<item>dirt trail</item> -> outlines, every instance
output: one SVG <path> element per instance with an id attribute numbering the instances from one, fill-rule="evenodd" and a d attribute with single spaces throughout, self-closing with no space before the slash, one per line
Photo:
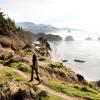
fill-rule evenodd
<path id="1" fill-rule="evenodd" d="M 62 100 L 84 100 L 84 99 L 76 97 L 72 97 L 67 95 L 63 93 L 58 92 L 44 85 L 41 84 L 37 86 L 42 90 L 44 90 L 51 94 L 55 95 L 62 98 Z"/>
<path id="2" fill-rule="evenodd" d="M 51 94 L 62 98 L 62 100 L 86 100 L 84 99 L 79 97 L 75 97 L 69 96 L 63 93 L 58 92 L 42 84 L 37 85 L 36 84 L 38 84 L 38 81 L 34 80 L 35 81 L 29 83 L 33 83 L 31 84 L 35 85 L 39 88 L 39 89 L 44 90 Z M 29 80 L 29 76 L 18 70 L 12 68 L 12 70 L 18 73 L 26 79 Z"/>

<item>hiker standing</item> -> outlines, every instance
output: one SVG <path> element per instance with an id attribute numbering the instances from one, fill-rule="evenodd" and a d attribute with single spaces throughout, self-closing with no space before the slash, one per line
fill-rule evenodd
<path id="1" fill-rule="evenodd" d="M 32 65 L 31 76 L 31 80 L 29 81 L 33 81 L 33 79 L 34 71 L 35 71 L 37 78 L 36 78 L 40 83 L 40 79 L 38 73 L 38 60 L 36 54 L 33 54 L 32 61 Z"/>

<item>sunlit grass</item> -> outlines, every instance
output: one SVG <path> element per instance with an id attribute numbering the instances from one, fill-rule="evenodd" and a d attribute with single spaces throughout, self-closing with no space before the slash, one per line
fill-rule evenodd
<path id="1" fill-rule="evenodd" d="M 56 80 L 52 80 L 48 79 L 49 80 L 45 80 L 43 81 L 45 85 L 46 85 L 55 90 L 69 95 L 74 96 L 83 97 L 88 99 L 99 100 L 100 100 L 100 91 L 94 89 L 84 85 L 80 85 L 76 84 L 77 85 L 73 84 L 64 82 Z"/>
<path id="2" fill-rule="evenodd" d="M 24 80 L 24 78 L 20 75 L 18 75 L 20 74 L 14 71 L 12 71 L 14 70 L 8 67 L 7 67 L 3 69 L 2 70 L 0 73 L 0 85 L 1 85 L 13 79 L 18 80 Z"/>

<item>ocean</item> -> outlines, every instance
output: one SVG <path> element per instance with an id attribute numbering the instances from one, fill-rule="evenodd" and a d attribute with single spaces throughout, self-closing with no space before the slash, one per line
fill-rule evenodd
<path id="1" fill-rule="evenodd" d="M 61 61 L 63 60 L 67 60 L 69 61 L 62 63 L 65 65 L 67 66 L 65 67 L 69 67 L 71 68 L 77 73 L 78 73 L 82 74 L 85 78 L 86 79 L 90 81 L 92 81 L 99 80 L 100 78 L 100 41 L 92 40 L 88 41 L 90 40 L 80 40 L 70 41 L 66 41 L 62 40 L 64 41 L 54 42 L 53 42 L 55 50 L 54 48 L 53 52 L 54 50 L 54 57 L 58 59 L 57 60 Z M 85 61 L 84 63 L 76 62 L 75 63 L 74 59 L 77 59 Z"/>

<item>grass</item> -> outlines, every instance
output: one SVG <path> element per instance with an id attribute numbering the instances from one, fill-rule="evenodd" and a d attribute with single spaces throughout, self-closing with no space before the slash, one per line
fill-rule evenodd
<path id="1" fill-rule="evenodd" d="M 45 85 L 46 85 L 51 88 L 59 92 L 61 92 L 72 96 L 76 96 L 86 98 L 92 100 L 100 100 L 100 91 L 98 91 L 87 86 L 83 85 L 77 85 L 69 83 L 61 82 L 63 81 L 54 80 L 50 80 L 48 79 L 47 81 L 47 79 L 43 81 Z"/>
<path id="2" fill-rule="evenodd" d="M 44 62 L 43 61 L 39 63 L 42 69 L 47 73 L 46 74 L 45 77 L 45 78 L 52 77 L 54 80 L 54 78 L 57 79 L 70 82 L 72 83 L 73 81 L 73 83 L 78 82 L 77 77 L 75 73 L 76 72 L 74 72 L 69 68 L 67 68 L 60 63 L 49 61 L 48 60 Z M 45 74 L 46 73 L 40 73 L 44 76 L 43 74 Z"/>
<path id="3" fill-rule="evenodd" d="M 23 36 L 21 37 L 22 32 L 20 35 L 17 31 L 17 34 L 16 35 L 11 33 L 11 34 L 8 35 L 10 36 L 3 36 L 5 35 L 1 36 L 0 41 L 0 45 L 1 43 L 3 47 L 10 47 L 14 50 L 18 50 L 23 49 L 26 45 L 25 40 L 24 42 L 25 38 Z M 19 38 L 18 33 L 20 36 Z"/>
<path id="4" fill-rule="evenodd" d="M 0 85 L 2 85 L 7 82 L 13 79 L 18 80 L 24 80 L 24 78 L 20 76 L 17 72 L 13 71 L 14 70 L 8 67 L 4 68 L 0 73 Z"/>
<path id="5" fill-rule="evenodd" d="M 47 97 L 42 97 L 38 100 L 57 100 L 55 99 L 59 100 L 62 100 L 62 98 L 52 95 L 48 95 Z"/>
<path id="6" fill-rule="evenodd" d="M 1 67 L 0 72 L 1 70 L 0 75 L 0 86 L 2 86 L 7 82 L 11 81 L 13 79 L 17 81 L 21 81 L 25 82 L 25 79 L 18 73 L 11 68 L 6 66 L 1 66 L 4 68 L 2 69 Z M 34 100 L 56 100 L 54 99 L 63 100 L 61 98 L 50 94 L 48 94 L 45 96 L 44 97 L 44 92 L 42 92 L 41 96 L 38 96 L 37 99 Z M 26 81 L 27 85 L 28 85 L 28 84 Z M 15 63 L 15 65 L 16 65 L 16 64 Z M 30 86 L 30 88 L 31 88 L 31 87 Z"/>
<path id="7" fill-rule="evenodd" d="M 30 65 L 29 63 L 25 63 L 20 61 L 12 62 L 11 63 L 9 58 L 8 60 L 0 60 L 0 63 L 4 65 L 4 66 L 8 66 L 19 70 L 25 72 L 29 72 L 30 74 L 31 70 Z"/>
<path id="8" fill-rule="evenodd" d="M 22 62 L 12 62 L 10 65 L 10 67 L 17 69 L 24 72 L 31 72 L 31 68 L 29 64 Z"/>
<path id="9" fill-rule="evenodd" d="M 48 94 L 47 96 L 43 96 L 42 94 L 42 96 L 38 96 L 35 100 L 57 100 L 55 99 L 60 100 L 62 100 L 62 98 L 54 95 Z"/>
<path id="10" fill-rule="evenodd" d="M 44 84 L 53 89 L 59 92 L 61 92 L 72 96 L 76 96 L 86 98 L 92 100 L 100 100 L 100 93 L 99 93 L 100 91 L 98 91 L 94 89 L 84 85 L 80 85 L 76 84 L 68 83 L 65 82 L 60 80 L 60 81 L 55 78 L 51 78 L 46 76 L 45 80 L 42 76 L 42 73 L 41 75 L 41 79 L 42 79 Z M 11 70 L 10 66 L 11 67 L 22 71 L 25 72 L 29 73 L 31 71 L 30 66 L 30 64 L 28 63 L 18 61 L 16 62 L 11 62 L 9 65 L 10 67 L 4 68 L 5 69 L 1 71 L 0 76 L 0 84 L 3 84 L 13 78 L 20 80 L 24 79 L 20 77 L 20 75 L 12 70 Z M 69 69 L 59 68 L 55 66 L 54 67 L 53 69 L 52 66 L 48 65 L 51 63 L 47 61 L 43 62 L 39 62 L 39 64 L 41 67 L 43 69 L 49 73 L 50 74 L 54 73 L 58 73 L 58 74 L 60 73 L 63 78 L 62 73 L 66 73 L 64 74 L 69 76 L 67 77 L 71 76 L 74 77 L 73 74 L 74 74 L 73 71 L 72 71 Z M 56 96 L 48 95 L 50 96 L 42 97 L 40 97 L 42 98 L 38 100 L 56 100 L 53 98 L 57 98 Z M 0 64 L 1 63 L 5 65 L 10 61 L 8 60 L 0 60 Z M 59 100 L 62 100 L 60 99 L 59 98 L 58 96 L 58 99 Z"/>
<path id="11" fill-rule="evenodd" d="M 8 60 L 0 60 L 0 63 L 4 65 L 5 65 L 10 61 Z"/>

